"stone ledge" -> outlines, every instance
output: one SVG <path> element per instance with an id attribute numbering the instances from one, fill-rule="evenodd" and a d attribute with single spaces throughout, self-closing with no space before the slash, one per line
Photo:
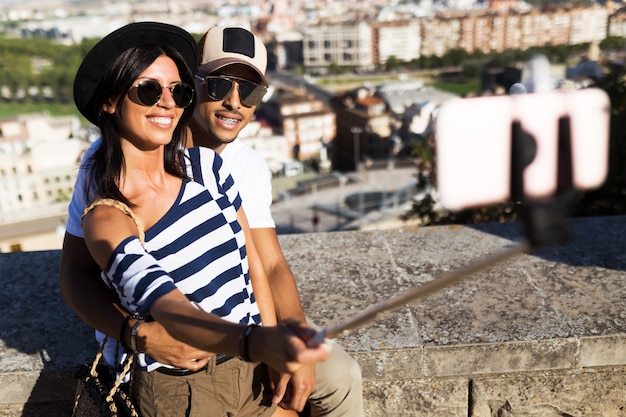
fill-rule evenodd
<path id="1" fill-rule="evenodd" d="M 428 297 L 382 315 L 380 319 L 337 340 L 360 362 L 363 372 L 367 416 L 531 416 L 618 416 L 626 409 L 626 285 L 626 255 L 625 249 L 626 216 L 604 218 L 574 219 L 570 223 L 578 238 L 564 245 L 517 256 Z M 306 312 L 316 324 L 325 326 L 383 299 L 520 241 L 519 228 L 514 224 L 469 227 L 456 226 L 369 232 L 344 232 L 280 236 L 280 243 L 297 278 Z M 74 370 L 93 355 L 96 348 L 91 331 L 61 301 L 57 281 L 59 251 L 0 254 L 0 317 L 0 416 L 61 415 L 72 403 Z"/>
<path id="2" fill-rule="evenodd" d="M 578 339 L 556 339 L 536 341 L 448 346 L 427 346 L 396 350 L 383 350 L 372 352 L 355 352 L 354 356 L 361 365 L 363 379 L 380 381 L 419 378 L 435 378 L 465 376 L 473 378 L 481 375 L 564 370 L 579 370 L 584 368 L 622 366 L 626 364 L 626 337 L 621 336 L 589 337 Z"/>

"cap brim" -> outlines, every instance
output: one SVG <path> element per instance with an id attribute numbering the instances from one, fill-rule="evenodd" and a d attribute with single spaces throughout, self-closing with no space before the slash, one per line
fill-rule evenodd
<path id="1" fill-rule="evenodd" d="M 250 63 L 250 62 L 232 57 L 226 57 L 222 58 L 216 59 L 208 63 L 203 64 L 201 67 L 202 71 L 208 74 L 219 70 L 231 65 L 237 64 L 246 66 L 251 68 L 257 73 L 260 78 L 261 82 L 265 87 L 270 86 L 265 76 L 262 71 Z"/>

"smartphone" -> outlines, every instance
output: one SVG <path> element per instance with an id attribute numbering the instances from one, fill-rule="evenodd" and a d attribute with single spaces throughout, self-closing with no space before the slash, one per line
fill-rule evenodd
<path id="1" fill-rule="evenodd" d="M 530 199 L 540 199 L 554 195 L 558 186 L 558 143 L 559 121 L 562 117 L 569 117 L 573 168 L 572 176 L 574 188 L 583 191 L 599 187 L 606 179 L 608 168 L 610 102 L 607 93 L 597 88 L 553 92 L 452 99 L 444 102 L 437 112 L 435 123 L 435 150 L 436 188 L 441 205 L 450 210 L 458 210 L 510 201 L 511 195 L 512 125 L 518 121 L 522 129 L 534 138 L 535 156 L 523 171 L 524 196 Z"/>

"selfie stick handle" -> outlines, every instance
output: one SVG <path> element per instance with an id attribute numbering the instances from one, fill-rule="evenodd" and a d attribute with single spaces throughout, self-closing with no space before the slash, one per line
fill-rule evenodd
<path id="1" fill-rule="evenodd" d="M 566 225 L 566 219 L 571 207 L 579 196 L 573 184 L 573 171 L 570 118 L 567 116 L 559 117 L 557 129 L 558 133 L 557 142 L 558 155 L 557 164 L 557 186 L 554 194 L 540 199 L 527 198 L 524 191 L 524 169 L 531 163 L 535 156 L 537 147 L 534 137 L 525 132 L 520 122 L 513 122 L 512 130 L 511 191 L 511 200 L 522 202 L 520 213 L 526 237 L 533 247 L 539 247 L 552 246 L 565 243 L 572 238 L 571 234 Z"/>
<path id="2" fill-rule="evenodd" d="M 444 274 L 433 280 L 419 286 L 400 293 L 390 299 L 371 305 L 360 312 L 346 319 L 328 327 L 320 331 L 311 339 L 306 343 L 310 347 L 316 347 L 323 343 L 325 339 L 333 339 L 340 336 L 344 336 L 349 331 L 375 319 L 380 313 L 394 309 L 409 302 L 426 296 L 440 290 L 457 282 L 469 275 L 476 273 L 507 259 L 521 253 L 527 252 L 531 249 L 531 245 L 525 242 L 516 245 L 499 253 L 492 255 L 453 271 Z"/>
<path id="3" fill-rule="evenodd" d="M 539 199 L 530 199 L 525 195 L 524 184 L 524 170 L 535 158 L 537 151 L 537 144 L 534 137 L 526 132 L 521 121 L 513 121 L 511 136 L 512 143 L 511 162 L 511 201 L 517 201 L 523 203 L 520 212 L 525 235 L 533 247 L 551 246 L 564 243 L 572 238 L 570 232 L 566 226 L 566 219 L 571 207 L 580 195 L 575 189 L 573 181 L 573 165 L 570 116 L 563 116 L 558 119 L 557 150 L 557 189 L 553 195 Z M 550 65 L 546 55 L 534 55 L 525 66 L 528 77 L 522 85 L 527 87 L 527 93 L 546 93 L 552 91 L 553 87 L 550 78 Z"/>

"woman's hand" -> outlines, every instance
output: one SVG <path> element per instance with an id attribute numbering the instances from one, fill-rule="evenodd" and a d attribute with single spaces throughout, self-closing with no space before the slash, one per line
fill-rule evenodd
<path id="1" fill-rule="evenodd" d="M 260 327 L 251 332 L 247 342 L 250 359 L 263 362 L 278 372 L 294 374 L 306 366 L 311 366 L 318 362 L 327 360 L 331 345 L 325 343 L 315 348 L 308 348 L 305 342 L 315 335 L 316 331 L 304 323 L 290 319 L 281 322 L 278 326 L 268 327 Z"/>

